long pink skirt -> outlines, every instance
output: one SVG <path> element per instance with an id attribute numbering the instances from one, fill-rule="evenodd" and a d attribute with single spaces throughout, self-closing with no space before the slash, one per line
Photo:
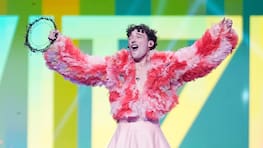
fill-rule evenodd
<path id="1" fill-rule="evenodd" d="M 148 121 L 144 121 L 128 122 L 122 121 L 120 122 L 119 122 L 116 130 L 108 146 L 108 148 L 170 148 L 170 147 L 163 134 L 158 123 L 153 123 Z"/>

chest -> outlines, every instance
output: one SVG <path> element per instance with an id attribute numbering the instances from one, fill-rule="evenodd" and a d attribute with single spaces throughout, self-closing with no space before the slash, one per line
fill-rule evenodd
<path id="1" fill-rule="evenodd" d="M 138 90 L 139 88 L 139 91 L 143 90 L 143 88 L 147 80 L 148 71 L 148 67 L 150 66 L 146 65 L 142 65 L 144 66 L 138 65 L 136 65 L 135 68 L 135 83 Z"/>
<path id="2" fill-rule="evenodd" d="M 146 64 L 139 64 L 133 61 L 133 60 L 129 55 L 128 57 L 128 53 L 123 54 L 125 55 L 120 55 L 116 57 L 112 58 L 108 61 L 108 66 L 107 70 L 109 83 L 110 85 L 110 89 L 117 89 L 124 90 L 127 88 L 136 89 L 140 91 L 140 93 L 146 89 L 149 89 L 162 85 L 167 82 L 168 84 L 167 70 L 167 66 L 166 62 L 158 60 L 154 60 L 150 58 L 149 59 Z"/>

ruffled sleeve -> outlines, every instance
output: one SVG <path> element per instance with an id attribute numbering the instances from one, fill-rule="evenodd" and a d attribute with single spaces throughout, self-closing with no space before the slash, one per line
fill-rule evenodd
<path id="1" fill-rule="evenodd" d="M 169 71 L 174 74 L 173 75 L 175 81 L 181 84 L 195 79 L 204 76 L 209 73 L 221 63 L 225 59 L 227 55 L 229 55 L 236 46 L 238 39 L 237 35 L 233 29 L 226 31 L 224 27 L 220 24 L 216 24 L 206 31 L 203 36 L 199 39 L 191 46 L 180 49 L 176 52 L 169 52 L 168 54 L 171 60 L 169 61 L 171 62 Z"/>
<path id="2" fill-rule="evenodd" d="M 58 38 L 52 46 L 44 53 L 44 57 L 49 68 L 56 71 L 65 77 L 65 78 L 70 80 L 75 83 L 87 85 L 98 86 L 105 85 L 106 81 L 106 65 L 105 58 L 91 56 L 83 53 L 73 45 L 72 41 L 68 38 L 59 34 Z"/>

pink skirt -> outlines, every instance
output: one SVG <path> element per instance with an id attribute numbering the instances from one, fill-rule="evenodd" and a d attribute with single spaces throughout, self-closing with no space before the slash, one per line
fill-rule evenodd
<path id="1" fill-rule="evenodd" d="M 118 124 L 117 128 L 108 146 L 108 148 L 170 148 L 170 147 L 161 130 L 159 123 L 153 123 L 149 121 L 138 121 L 134 122 L 120 121 Z"/>

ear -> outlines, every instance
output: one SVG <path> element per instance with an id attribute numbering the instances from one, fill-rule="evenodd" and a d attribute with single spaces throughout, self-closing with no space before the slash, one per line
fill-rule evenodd
<path id="1" fill-rule="evenodd" d="M 153 40 L 149 40 L 148 43 L 148 47 L 153 47 L 154 45 L 154 41 Z"/>

